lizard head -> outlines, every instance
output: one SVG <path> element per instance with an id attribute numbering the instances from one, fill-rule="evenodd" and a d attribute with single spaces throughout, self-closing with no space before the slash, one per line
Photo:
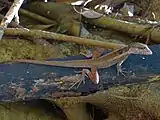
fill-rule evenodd
<path id="1" fill-rule="evenodd" d="M 153 54 L 151 50 L 146 44 L 140 43 L 136 43 L 132 45 L 131 46 L 131 47 L 129 51 L 131 54 L 137 54 L 148 55 L 152 55 Z"/>

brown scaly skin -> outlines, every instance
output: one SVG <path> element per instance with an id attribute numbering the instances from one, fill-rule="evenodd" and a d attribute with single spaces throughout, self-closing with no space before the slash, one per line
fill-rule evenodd
<path id="1" fill-rule="evenodd" d="M 79 60 L 60 61 L 47 61 L 29 60 L 15 60 L 14 62 L 28 63 L 37 64 L 45 65 L 56 66 L 66 67 L 81 68 L 91 68 L 91 72 L 90 73 L 88 69 L 83 69 L 82 73 L 83 72 L 85 72 L 90 79 L 96 84 L 100 83 L 99 82 L 99 77 L 98 73 L 96 69 L 103 68 L 107 68 L 112 66 L 113 65 L 117 64 L 117 68 L 118 72 L 117 74 L 119 75 L 119 72 L 122 73 L 121 66 L 123 62 L 127 59 L 130 54 L 150 55 L 152 54 L 152 52 L 148 47 L 147 45 L 140 43 L 135 43 L 135 44 L 121 48 L 118 49 L 114 51 L 104 55 L 98 58 L 91 59 Z"/>

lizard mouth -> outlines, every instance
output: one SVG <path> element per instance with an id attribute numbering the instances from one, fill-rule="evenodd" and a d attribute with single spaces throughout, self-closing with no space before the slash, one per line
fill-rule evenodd
<path id="1" fill-rule="evenodd" d="M 144 55 L 152 55 L 153 53 L 150 48 L 146 45 L 145 44 L 145 49 L 143 49 L 144 53 Z"/>
<path id="2" fill-rule="evenodd" d="M 129 52 L 132 54 L 136 54 L 147 55 L 152 55 L 154 53 L 148 48 L 143 49 L 135 48 L 130 48 Z"/>
<path id="3" fill-rule="evenodd" d="M 154 53 L 150 50 L 146 50 L 145 52 L 144 50 L 144 55 L 152 55 Z"/>
<path id="4" fill-rule="evenodd" d="M 152 49 L 146 48 L 145 49 L 141 49 L 137 50 L 138 55 L 139 54 L 146 55 L 152 55 L 154 53 L 150 50 Z"/>

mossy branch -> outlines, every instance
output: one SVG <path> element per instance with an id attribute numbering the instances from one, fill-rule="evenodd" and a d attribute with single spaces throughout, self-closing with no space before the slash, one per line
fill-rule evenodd
<path id="1" fill-rule="evenodd" d="M 80 44 L 95 46 L 97 46 L 109 49 L 109 48 L 111 49 L 115 49 L 126 46 L 123 44 L 119 44 L 108 42 L 104 42 L 96 40 L 89 39 L 85 38 L 76 37 L 74 36 L 70 36 L 62 34 L 61 34 L 50 32 L 39 30 L 32 30 L 20 28 L 7 28 L 5 31 L 5 35 L 14 35 L 21 36 L 30 37 L 37 38 L 38 41 L 38 38 L 53 39 L 53 40 L 62 41 L 75 43 Z"/>
<path id="2" fill-rule="evenodd" d="M 141 24 L 130 22 L 125 21 L 121 20 L 115 19 L 105 16 L 106 17 L 102 17 L 98 19 L 88 19 L 88 23 L 99 26 L 99 27 L 112 29 L 118 31 L 123 32 L 128 34 L 137 35 L 141 35 L 145 38 L 149 38 L 147 37 L 150 36 L 150 38 L 153 42 L 160 43 L 160 39 L 159 41 L 160 35 L 160 29 L 157 27 L 155 27 L 155 28 L 148 24 Z M 146 42 L 145 40 L 144 42 Z"/>

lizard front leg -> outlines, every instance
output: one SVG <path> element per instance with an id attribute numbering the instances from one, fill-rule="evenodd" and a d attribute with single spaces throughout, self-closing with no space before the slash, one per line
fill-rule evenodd
<path id="1" fill-rule="evenodd" d="M 126 76 L 124 73 L 124 72 L 127 73 L 126 71 L 123 71 L 121 67 L 124 62 L 128 57 L 129 56 L 126 57 L 118 63 L 117 64 L 117 75 L 118 77 L 120 72 L 125 78 Z"/>

